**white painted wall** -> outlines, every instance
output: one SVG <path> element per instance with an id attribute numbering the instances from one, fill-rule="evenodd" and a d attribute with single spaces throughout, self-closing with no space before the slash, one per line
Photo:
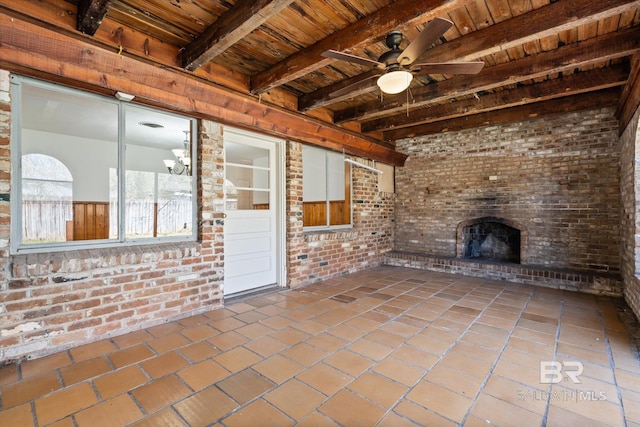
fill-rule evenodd
<path id="1" fill-rule="evenodd" d="M 22 129 L 22 154 L 38 153 L 48 155 L 56 158 L 65 164 L 73 176 L 73 194 L 74 200 L 89 201 L 109 201 L 109 168 L 117 169 L 117 142 L 90 139 L 26 129 Z M 173 155 L 169 150 L 138 146 L 127 145 L 127 169 L 151 171 L 161 173 L 168 173 L 163 163 L 162 159 L 174 159 Z"/>

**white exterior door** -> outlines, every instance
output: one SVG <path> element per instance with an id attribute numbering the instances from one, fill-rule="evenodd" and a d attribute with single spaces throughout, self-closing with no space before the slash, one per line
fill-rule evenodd
<path id="1" fill-rule="evenodd" d="M 226 214 L 224 235 L 225 267 L 224 294 L 229 295 L 266 286 L 278 284 L 278 252 L 279 248 L 277 215 L 278 209 L 277 149 L 279 141 L 269 137 L 225 127 L 224 132 L 225 162 L 225 210 Z"/>

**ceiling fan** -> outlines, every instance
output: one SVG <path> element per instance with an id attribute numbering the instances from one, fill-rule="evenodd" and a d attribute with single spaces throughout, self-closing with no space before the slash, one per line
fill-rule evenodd
<path id="1" fill-rule="evenodd" d="M 360 65 L 377 67 L 375 72 L 352 84 L 338 90 L 330 94 L 331 97 L 343 96 L 356 89 L 370 85 L 369 79 L 377 78 L 377 84 L 381 91 L 388 94 L 397 94 L 408 88 L 414 75 L 431 74 L 478 74 L 485 64 L 481 61 L 475 62 L 415 63 L 422 53 L 447 31 L 453 24 L 450 20 L 439 18 L 434 18 L 425 27 L 416 38 L 403 51 L 399 47 L 403 39 L 401 31 L 392 31 L 386 37 L 385 43 L 390 50 L 382 54 L 377 61 L 370 59 L 333 50 L 324 51 L 321 56 L 342 60 Z"/>

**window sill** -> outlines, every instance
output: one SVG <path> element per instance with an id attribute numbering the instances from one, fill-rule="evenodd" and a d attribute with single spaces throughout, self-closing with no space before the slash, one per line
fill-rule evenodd
<path id="1" fill-rule="evenodd" d="M 100 259 L 127 254 L 148 254 L 179 250 L 182 251 L 196 249 L 200 246 L 200 243 L 194 240 L 176 241 L 128 244 L 104 245 L 99 245 L 88 247 L 71 247 L 65 248 L 61 247 L 51 248 L 35 248 L 21 251 L 12 254 L 13 263 L 26 263 L 37 262 L 55 259 Z"/>

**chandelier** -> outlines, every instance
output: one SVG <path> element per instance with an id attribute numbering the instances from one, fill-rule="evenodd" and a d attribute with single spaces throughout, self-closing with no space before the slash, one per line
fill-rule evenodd
<path id="1" fill-rule="evenodd" d="M 163 160 L 164 163 L 168 170 L 170 174 L 181 175 L 191 175 L 191 160 L 189 147 L 190 143 L 188 135 L 190 131 L 183 131 L 185 134 L 184 145 L 184 149 L 172 149 L 171 151 L 177 160 L 167 159 Z"/>

